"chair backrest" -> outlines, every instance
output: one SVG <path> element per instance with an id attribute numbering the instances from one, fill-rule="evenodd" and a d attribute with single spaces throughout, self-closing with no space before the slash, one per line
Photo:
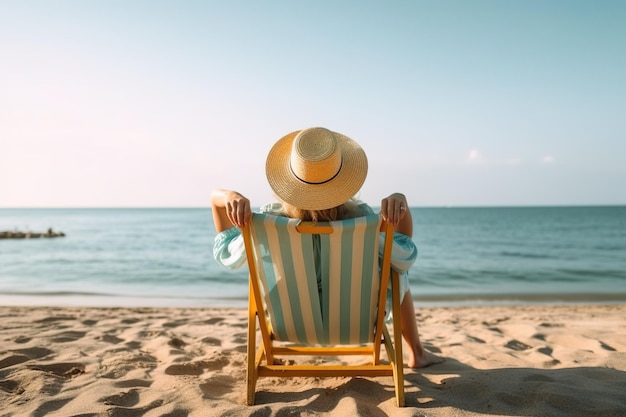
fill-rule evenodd
<path id="1" fill-rule="evenodd" d="M 379 304 L 381 284 L 379 272 L 379 232 L 381 219 L 375 215 L 313 225 L 309 223 L 303 224 L 298 220 L 265 214 L 254 214 L 251 229 L 254 257 L 264 309 L 269 316 L 274 337 L 279 340 L 312 345 L 357 344 L 373 342 Z"/>

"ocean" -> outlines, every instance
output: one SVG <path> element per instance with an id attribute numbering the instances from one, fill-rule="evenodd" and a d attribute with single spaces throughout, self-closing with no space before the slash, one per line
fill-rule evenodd
<path id="1" fill-rule="evenodd" d="M 65 233 L 65 237 L 49 239 L 0 239 L 0 305 L 183 307 L 213 306 L 246 307 L 248 287 L 246 268 L 230 272 L 217 264 L 212 257 L 212 245 L 215 234 L 210 208 L 108 209 L 0 209 L 0 231 L 11 230 L 42 232 L 51 229 Z M 585 207 L 414 208 L 410 209 L 414 218 L 414 238 L 419 250 L 418 260 L 409 272 L 409 280 L 416 305 L 436 306 L 552 303 L 624 303 L 626 299 L 626 206 L 592 206 Z"/>

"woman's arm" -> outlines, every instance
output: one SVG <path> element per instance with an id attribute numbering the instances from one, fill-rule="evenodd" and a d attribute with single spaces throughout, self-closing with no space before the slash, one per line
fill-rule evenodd
<path id="1" fill-rule="evenodd" d="M 393 193 L 381 201 L 381 213 L 384 219 L 393 225 L 396 231 L 410 237 L 413 235 L 413 225 L 412 218 L 406 198 L 402 193 Z"/>
<path id="2" fill-rule="evenodd" d="M 404 273 L 410 269 L 416 260 L 418 252 L 415 243 L 412 239 L 413 231 L 413 225 L 412 218 L 406 198 L 403 194 L 395 193 L 381 200 L 381 213 L 384 219 L 393 225 L 395 230 L 393 242 L 391 263 L 393 268 L 399 272 Z"/>
<path id="3" fill-rule="evenodd" d="M 212 212 L 216 231 L 219 233 L 234 226 L 243 227 L 250 219 L 252 214 L 251 210 L 250 201 L 245 197 L 236 191 L 221 189 L 215 189 L 211 195 L 211 200 Z"/>

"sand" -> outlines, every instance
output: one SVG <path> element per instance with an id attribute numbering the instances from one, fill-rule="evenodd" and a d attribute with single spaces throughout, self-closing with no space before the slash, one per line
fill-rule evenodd
<path id="1" fill-rule="evenodd" d="M 184 417 L 207 416 L 543 416 L 626 416 L 626 305 L 540 306 L 514 307 L 417 308 L 421 334 L 425 345 L 446 358 L 445 363 L 420 370 L 405 370 L 407 407 L 396 408 L 391 378 L 337 378 L 259 379 L 256 406 L 245 406 L 245 382 L 246 311 L 241 309 L 197 308 L 80 308 L 0 307 L 0 416 L 135 416 Z"/>

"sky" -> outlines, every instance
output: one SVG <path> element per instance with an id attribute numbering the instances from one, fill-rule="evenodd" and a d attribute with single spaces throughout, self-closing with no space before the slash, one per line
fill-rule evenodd
<path id="1" fill-rule="evenodd" d="M 265 178 L 265 156 L 275 141 L 289 132 L 319 125 L 356 139 L 368 154 L 369 172 L 359 198 L 375 206 L 391 192 L 403 192 L 412 206 L 601 205 L 626 203 L 626 1 L 527 0 L 417 1 L 310 1 L 0 0 L 0 207 L 208 207 L 212 188 L 237 189 L 257 207 L 274 199 Z"/>

